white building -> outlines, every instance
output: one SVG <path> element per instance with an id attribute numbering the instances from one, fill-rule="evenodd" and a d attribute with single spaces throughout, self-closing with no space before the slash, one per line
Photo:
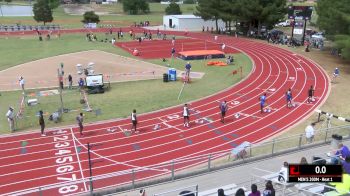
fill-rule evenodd
<path id="1" fill-rule="evenodd" d="M 213 20 L 204 21 L 202 18 L 194 15 L 167 15 L 163 16 L 163 25 L 165 29 L 169 30 L 169 28 L 176 30 L 200 31 L 201 31 L 204 25 L 205 29 L 206 30 L 208 26 L 211 31 L 212 26 L 215 30 L 216 26 L 215 21 Z M 225 24 L 222 20 L 218 20 L 218 27 L 221 28 L 225 28 Z"/>
<path id="2" fill-rule="evenodd" d="M 171 2 L 171 0 L 162 0 L 160 3 L 164 5 L 169 5 Z M 176 1 L 175 3 L 181 5 L 179 4 L 183 4 L 183 1 Z"/>

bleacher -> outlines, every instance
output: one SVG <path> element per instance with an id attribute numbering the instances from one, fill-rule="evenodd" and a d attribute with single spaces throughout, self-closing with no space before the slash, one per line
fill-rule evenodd
<path id="1" fill-rule="evenodd" d="M 37 30 L 41 31 L 48 30 L 46 31 L 53 30 L 59 30 L 62 28 L 57 24 L 39 25 L 23 25 L 13 24 L 15 25 L 7 24 L 1 24 L 0 27 L 0 32 L 8 32 L 25 31 L 30 31 Z"/>
<path id="2" fill-rule="evenodd" d="M 246 196 L 247 195 L 251 192 L 247 192 L 247 190 L 246 188 L 241 186 L 237 186 L 236 184 L 227 184 L 229 185 L 221 186 L 216 188 L 203 191 L 199 192 L 198 191 L 198 196 L 217 196 L 218 194 L 218 189 L 223 189 L 225 194 L 225 195 L 229 196 L 231 195 L 235 195 L 236 191 L 241 188 L 246 192 Z"/>

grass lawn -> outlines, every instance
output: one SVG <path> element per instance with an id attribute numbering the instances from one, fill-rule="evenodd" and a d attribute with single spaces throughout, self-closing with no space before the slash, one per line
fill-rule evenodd
<path id="1" fill-rule="evenodd" d="M 93 5 L 94 9 L 99 12 L 108 12 L 114 15 L 100 15 L 101 24 L 110 24 L 124 26 L 128 26 L 132 25 L 136 22 L 144 21 L 146 20 L 150 21 L 151 25 L 158 25 L 162 24 L 163 17 L 165 9 L 167 5 L 162 5 L 159 3 L 150 3 L 150 9 L 151 13 L 146 15 L 128 15 L 123 12 L 121 2 L 113 5 Z M 63 28 L 80 28 L 83 26 L 81 21 L 84 17 L 77 15 L 69 15 L 64 12 L 63 6 L 61 6 L 53 11 L 53 16 L 54 20 L 52 23 L 56 24 L 60 24 Z M 20 23 L 18 24 L 37 25 L 42 25 L 42 23 L 38 23 L 31 17 L 0 17 L 0 24 L 13 24 Z M 183 14 L 192 14 L 195 9 L 196 4 L 184 4 L 180 6 Z"/>
<path id="2" fill-rule="evenodd" d="M 240 54 L 235 54 L 235 65 L 224 67 L 209 67 L 204 60 L 192 61 L 193 71 L 200 72 L 205 72 L 205 76 L 201 80 L 196 80 L 185 88 L 180 101 L 176 100 L 182 85 L 181 81 L 164 83 L 160 80 L 153 80 L 138 82 L 134 82 L 116 83 L 111 85 L 111 90 L 103 94 L 93 95 L 88 96 L 92 109 L 102 109 L 102 115 L 96 116 L 95 113 L 86 113 L 86 122 L 89 122 L 127 116 L 133 108 L 137 109 L 138 113 L 143 113 L 183 103 L 209 95 L 226 88 L 232 85 L 240 80 L 239 75 L 233 76 L 230 73 L 239 66 L 243 66 L 244 76 L 250 72 L 252 64 L 247 56 Z M 56 55 L 92 49 L 115 53 L 131 57 L 133 56 L 121 49 L 113 47 L 110 44 L 98 42 L 86 42 L 84 34 L 72 34 L 70 35 L 63 35 L 60 39 L 54 38 L 49 41 L 39 42 L 36 37 L 0 39 L 0 56 L 4 57 L 0 63 L 0 71 L 18 64 L 34 60 Z M 41 109 L 48 113 L 52 113 L 60 107 L 59 102 L 59 96 L 49 96 L 47 97 L 38 97 L 40 104 L 38 105 L 25 108 L 24 118 L 17 123 L 20 130 L 38 128 L 36 113 Z M 64 90 L 64 107 L 76 111 L 65 114 L 61 123 L 57 124 L 47 121 L 47 127 L 60 126 L 75 123 L 75 117 L 79 111 L 83 108 L 79 102 L 80 96 L 78 90 Z M 0 133 L 8 133 L 8 125 L 5 116 L 8 106 L 14 106 L 17 112 L 22 92 L 15 91 L 13 92 L 2 92 L 0 98 L 0 114 L 4 114 L 0 119 Z M 173 64 L 176 69 L 183 70 L 185 62 L 181 60 L 176 59 Z M 156 64 L 165 65 L 161 60 L 151 60 L 149 61 Z M 104 38 L 105 34 L 97 34 L 98 37 Z"/>

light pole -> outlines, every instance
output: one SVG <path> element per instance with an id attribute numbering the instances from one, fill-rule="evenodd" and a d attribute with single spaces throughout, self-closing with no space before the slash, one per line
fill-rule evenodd
<path id="1" fill-rule="evenodd" d="M 64 76 L 63 65 L 64 67 L 63 63 L 60 64 L 61 68 L 59 68 L 57 69 L 58 79 L 59 90 L 60 98 L 60 102 L 61 106 L 60 110 L 61 114 L 64 112 L 63 99 L 62 93 L 63 87 L 63 74 Z"/>

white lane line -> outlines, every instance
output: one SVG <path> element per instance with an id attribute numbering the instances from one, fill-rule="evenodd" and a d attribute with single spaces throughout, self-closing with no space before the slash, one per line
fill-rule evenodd
<path id="1" fill-rule="evenodd" d="M 305 84 L 304 83 L 304 85 L 305 85 Z"/>
<path id="2" fill-rule="evenodd" d="M 84 187 L 86 192 L 88 190 L 86 184 L 86 182 L 83 172 L 81 165 L 81 163 L 78 153 L 77 146 L 75 140 L 76 139 L 73 132 L 73 130 L 71 127 L 70 131 L 71 129 L 72 141 L 73 139 L 74 148 L 76 153 L 77 161 L 79 165 L 79 169 L 81 174 L 81 176 L 84 182 Z"/>

